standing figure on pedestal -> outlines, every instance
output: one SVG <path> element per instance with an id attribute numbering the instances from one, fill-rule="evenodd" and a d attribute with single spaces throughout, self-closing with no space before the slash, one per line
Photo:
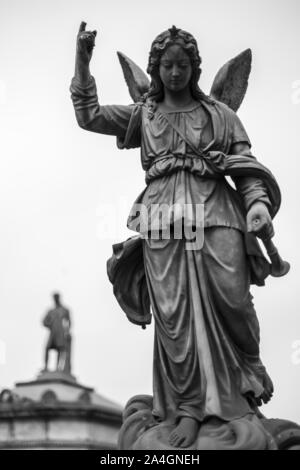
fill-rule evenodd
<path id="1" fill-rule="evenodd" d="M 201 60 L 195 38 L 190 34 L 173 26 L 159 35 L 152 43 L 147 70 L 151 78 L 149 85 L 140 69 L 128 60 L 124 67 L 127 82 L 136 101 L 133 105 L 99 105 L 95 81 L 89 69 L 96 33 L 87 31 L 83 22 L 78 33 L 75 75 L 71 85 L 71 93 L 78 123 L 84 130 L 117 136 L 118 148 L 141 147 L 141 161 L 147 186 L 137 199 L 128 218 L 128 227 L 140 234 L 112 247 L 115 251 L 108 263 L 108 275 L 114 286 L 114 294 L 131 322 L 144 326 L 151 321 L 150 304 L 155 322 L 153 377 L 153 397 L 141 396 L 129 402 L 120 436 L 120 447 L 135 449 L 185 447 L 197 449 L 220 448 L 271 448 L 270 437 L 262 424 L 258 406 L 269 401 L 273 392 L 273 384 L 260 358 L 259 343 L 259 326 L 250 291 L 250 284 L 263 285 L 266 277 L 275 273 L 262 252 L 256 237 L 260 238 L 269 246 L 274 233 L 272 219 L 280 207 L 280 190 L 271 172 L 256 160 L 250 151 L 251 143 L 242 123 L 235 112 L 242 100 L 246 90 L 245 80 L 225 82 L 232 70 L 230 64 L 219 72 L 210 97 L 198 87 Z M 203 231 L 203 243 L 188 250 L 186 233 Z M 153 234 L 162 206 L 170 208 L 170 218 Z M 204 217 L 200 221 L 196 216 L 198 206 L 204 210 Z M 178 227 L 189 228 L 181 237 L 176 236 Z M 109 172 L 110 162 L 103 156 L 105 168 Z M 136 86 L 129 83 L 136 74 Z M 228 83 L 234 83 L 228 97 Z M 229 175 L 236 189 L 226 180 Z M 165 237 L 165 229 L 169 229 L 169 236 Z"/>
<path id="2" fill-rule="evenodd" d="M 69 310 L 64 307 L 61 303 L 59 294 L 55 293 L 53 296 L 55 308 L 48 311 L 43 321 L 43 325 L 51 331 L 46 345 L 45 356 L 45 367 L 44 371 L 48 371 L 49 352 L 51 349 L 57 351 L 57 366 L 56 370 L 67 374 L 71 374 L 71 336 L 70 331 L 71 323 Z"/>

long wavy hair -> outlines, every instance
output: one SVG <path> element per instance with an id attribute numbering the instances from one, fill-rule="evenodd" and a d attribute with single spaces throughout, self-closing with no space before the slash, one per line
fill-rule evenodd
<path id="1" fill-rule="evenodd" d="M 149 55 L 147 71 L 151 77 L 151 81 L 149 91 L 145 97 L 154 105 L 164 99 L 164 86 L 161 80 L 159 72 L 160 60 L 167 48 L 173 45 L 180 45 L 190 59 L 192 69 L 192 73 L 189 85 L 192 97 L 198 101 L 205 101 L 209 103 L 215 102 L 200 89 L 198 83 L 201 73 L 201 69 L 200 67 L 202 60 L 199 54 L 197 43 L 194 37 L 189 33 L 174 26 L 158 35 L 153 41 Z"/>

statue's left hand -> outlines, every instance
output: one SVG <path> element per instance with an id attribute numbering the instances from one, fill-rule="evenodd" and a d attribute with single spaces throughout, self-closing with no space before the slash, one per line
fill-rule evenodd
<path id="1" fill-rule="evenodd" d="M 266 239 L 274 237 L 274 230 L 271 217 L 267 207 L 264 203 L 258 202 L 253 204 L 247 214 L 247 231 L 253 233 L 257 236 L 262 239 Z"/>

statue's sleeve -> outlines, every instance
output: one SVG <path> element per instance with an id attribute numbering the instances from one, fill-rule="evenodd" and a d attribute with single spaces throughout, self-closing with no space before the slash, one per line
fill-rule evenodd
<path id="1" fill-rule="evenodd" d="M 77 121 L 80 127 L 86 130 L 98 133 L 116 136 L 118 140 L 125 141 L 128 133 L 128 129 L 132 120 L 131 118 L 135 111 L 136 105 L 100 105 L 98 99 L 96 84 L 94 78 L 90 76 L 90 81 L 86 86 L 82 86 L 78 80 L 74 77 L 71 82 L 70 90 Z M 139 133 L 131 131 L 131 135 L 135 140 L 134 144 L 127 146 L 134 147 L 139 146 Z"/>
<path id="2" fill-rule="evenodd" d="M 254 177 L 250 177 L 236 177 L 232 178 L 238 192 L 242 197 L 245 208 L 247 212 L 255 202 L 262 202 L 271 208 L 271 203 L 267 193 L 266 187 L 264 183 L 261 179 Z M 241 121 L 234 111 L 230 110 L 231 128 L 231 150 L 235 144 L 244 144 L 245 148 L 245 154 L 255 159 L 255 157 L 251 155 L 250 149 L 251 147 L 251 143 L 246 131 Z"/>

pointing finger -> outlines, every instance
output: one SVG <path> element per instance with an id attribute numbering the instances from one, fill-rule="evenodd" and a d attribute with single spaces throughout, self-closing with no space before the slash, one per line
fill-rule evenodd
<path id="1" fill-rule="evenodd" d="M 85 28 L 87 23 L 83 21 L 82 21 L 79 28 L 79 33 L 85 31 Z"/>

